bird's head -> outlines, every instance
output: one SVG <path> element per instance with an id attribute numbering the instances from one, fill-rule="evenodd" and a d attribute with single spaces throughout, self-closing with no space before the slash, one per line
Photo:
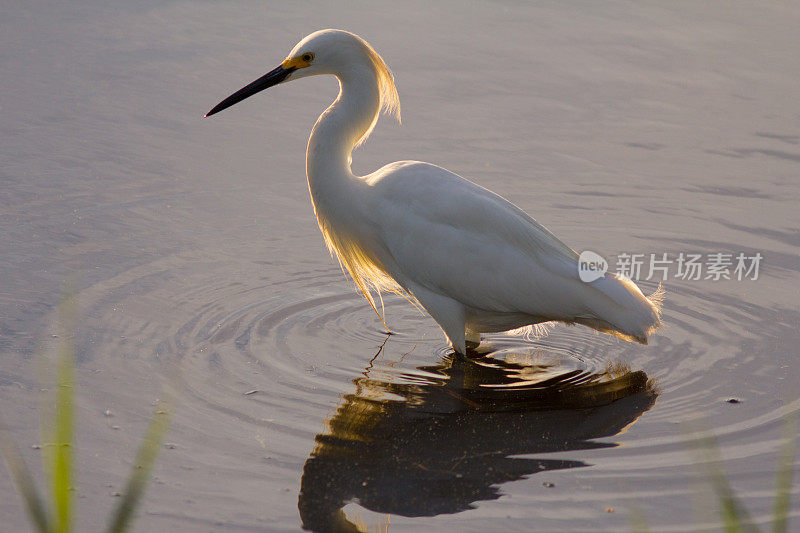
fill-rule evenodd
<path id="1" fill-rule="evenodd" d="M 368 43 L 355 34 L 342 30 L 328 29 L 315 32 L 302 39 L 292 50 L 281 64 L 269 72 L 223 100 L 204 116 L 209 117 L 265 89 L 284 82 L 309 76 L 325 74 L 340 76 L 359 69 L 369 68 L 375 73 L 381 96 L 381 106 L 393 112 L 399 117 L 399 102 L 391 73 L 383 60 Z"/>

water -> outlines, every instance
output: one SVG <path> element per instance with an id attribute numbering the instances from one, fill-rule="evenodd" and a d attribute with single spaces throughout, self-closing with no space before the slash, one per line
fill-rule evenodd
<path id="1" fill-rule="evenodd" d="M 75 273 L 81 311 L 78 332 L 78 500 L 80 530 L 99 528 L 116 502 L 155 399 L 175 366 L 184 384 L 177 412 L 139 517 L 140 531 L 292 531 L 351 523 L 394 530 L 572 530 L 626 530 L 637 512 L 658 532 L 719 528 L 704 463 L 693 450 L 692 420 L 715 433 L 733 486 L 758 523 L 768 522 L 784 418 L 799 409 L 798 198 L 800 59 L 795 52 L 799 11 L 796 6 L 573 4 L 430 5 L 325 7 L 173 2 L 144 4 L 82 2 L 69 7 L 32 3 L 5 5 L 0 23 L 3 94 L 0 98 L 0 225 L 0 406 L 30 465 L 38 465 L 40 366 L 33 354 L 48 352 L 57 331 L 55 308 L 63 279 Z M 538 340 L 496 334 L 470 359 L 451 356 L 436 325 L 397 296 L 384 298 L 391 337 L 327 255 L 314 220 L 304 179 L 304 145 L 314 119 L 336 93 L 334 80 L 312 79 L 278 87 L 205 121 L 200 116 L 224 96 L 272 68 L 303 35 L 326 26 L 359 32 L 379 50 L 396 74 L 405 119 L 402 128 L 383 119 L 368 144 L 354 154 L 355 171 L 367 172 L 391 160 L 413 158 L 438 163 L 508 197 L 577 250 L 594 250 L 612 259 L 622 253 L 744 253 L 764 255 L 758 280 L 696 281 L 666 280 L 665 326 L 647 346 L 629 345 L 581 328 L 557 327 Z M 0 477 L 0 517 L 9 530 L 22 530 L 26 517 L 7 475 Z M 800 520 L 800 488 L 792 489 L 793 520 Z"/>

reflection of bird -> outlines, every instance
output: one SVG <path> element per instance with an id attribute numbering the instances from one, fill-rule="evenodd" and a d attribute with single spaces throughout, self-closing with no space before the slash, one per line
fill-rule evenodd
<path id="1" fill-rule="evenodd" d="M 475 502 L 500 498 L 499 485 L 550 470 L 590 466 L 586 462 L 550 456 L 529 457 L 533 454 L 593 449 L 615 445 L 593 439 L 616 435 L 638 419 L 655 401 L 656 392 L 642 371 L 632 372 L 619 364 L 599 373 L 575 370 L 553 375 L 554 367 L 515 364 L 485 356 L 469 358 L 454 354 L 435 366 L 419 368 L 420 373 L 410 374 L 392 384 L 368 377 L 355 379 L 356 392 L 345 396 L 342 404 L 326 425 L 326 431 L 316 437 L 316 447 L 304 466 L 298 505 L 304 528 L 316 531 L 355 531 L 341 510 L 351 500 L 372 511 L 407 516 L 432 516 L 463 511 L 473 507 Z"/>
<path id="2" fill-rule="evenodd" d="M 648 298 L 628 279 L 611 273 L 587 284 L 579 279 L 577 254 L 524 212 L 501 197 L 438 166 L 414 161 L 394 162 L 366 176 L 354 176 L 350 167 L 352 150 L 369 136 L 382 109 L 399 117 L 399 101 L 391 73 L 381 57 L 360 37 L 338 29 L 314 32 L 297 44 L 280 66 L 220 102 L 206 116 L 214 114 L 262 90 L 282 82 L 314 75 L 336 75 L 340 84 L 340 95 L 315 123 L 307 148 L 307 173 L 314 209 L 327 244 L 375 309 L 370 289 L 399 291 L 425 308 L 442 328 L 456 351 L 466 353 L 466 341 L 480 342 L 480 333 L 510 330 L 548 321 L 582 324 L 627 339 L 645 343 L 650 332 L 660 324 L 658 298 Z"/>

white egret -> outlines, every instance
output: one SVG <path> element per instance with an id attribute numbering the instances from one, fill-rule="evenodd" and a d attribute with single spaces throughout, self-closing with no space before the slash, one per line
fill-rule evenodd
<path id="1" fill-rule="evenodd" d="M 365 176 L 355 176 L 351 170 L 351 151 L 370 135 L 382 110 L 399 118 L 400 107 L 393 77 L 385 62 L 366 41 L 347 31 L 329 29 L 312 33 L 300 41 L 279 66 L 222 101 L 205 116 L 210 116 L 268 87 L 312 75 L 333 75 L 339 80 L 339 96 L 319 117 L 309 138 L 306 156 L 307 179 L 314 208 L 326 244 L 377 312 L 370 290 L 397 291 L 425 309 L 441 327 L 455 350 L 466 354 L 466 342 L 480 342 L 480 333 L 504 331 L 552 321 L 583 325 L 630 340 L 646 343 L 648 335 L 660 324 L 660 295 L 646 297 L 630 279 L 611 273 L 587 283 L 580 280 L 577 254 L 519 208 L 492 192 L 438 166 L 413 160 L 391 163 Z"/>

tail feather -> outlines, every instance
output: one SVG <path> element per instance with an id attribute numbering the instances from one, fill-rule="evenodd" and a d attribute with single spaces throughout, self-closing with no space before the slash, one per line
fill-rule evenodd
<path id="1" fill-rule="evenodd" d="M 588 303 L 590 314 L 586 316 L 576 317 L 575 322 L 591 327 L 602 332 L 611 334 L 628 341 L 635 341 L 645 345 L 649 335 L 662 324 L 661 311 L 665 292 L 661 286 L 647 298 L 635 284 L 626 277 L 608 272 L 604 277 L 589 283 L 593 288 L 597 289 L 597 297 L 590 299 Z"/>

